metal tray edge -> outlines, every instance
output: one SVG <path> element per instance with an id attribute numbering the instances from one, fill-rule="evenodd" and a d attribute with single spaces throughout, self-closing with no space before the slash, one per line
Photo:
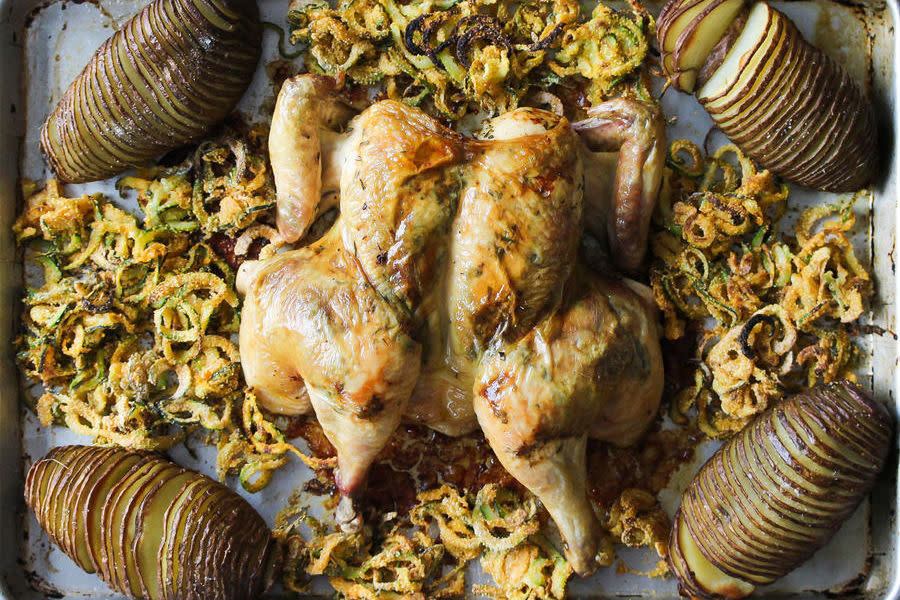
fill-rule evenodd
<path id="1" fill-rule="evenodd" d="M 24 109 L 22 32 L 30 6 L 40 4 L 35 0 L 0 0 L 0 120 L 0 600 L 22 600 L 44 597 L 27 587 L 26 576 L 18 562 L 19 548 L 22 537 L 21 517 L 24 506 L 21 494 L 22 482 L 18 379 L 14 362 L 12 342 L 17 317 L 21 270 L 10 228 L 18 207 L 18 157 L 23 131 L 21 114 Z M 889 535 L 877 552 L 890 552 L 889 564 L 883 565 L 890 582 L 886 587 L 858 594 L 864 598 L 874 598 L 876 593 L 886 600 L 900 600 L 900 521 L 897 517 L 897 481 L 900 476 L 900 435 L 895 440 L 893 471 L 885 485 L 893 494 L 885 516 L 889 518 Z M 900 98 L 900 40 L 894 31 L 900 20 L 900 0 L 884 0 L 885 10 L 889 11 L 893 38 L 890 94 L 891 126 L 894 133 L 889 177 L 894 181 L 884 187 L 896 194 L 900 163 L 900 114 L 897 103 Z M 895 351 L 894 366 L 889 395 L 896 416 L 900 399 L 900 340 L 895 339 L 893 345 Z M 900 197 L 894 196 L 893 224 L 900 224 Z M 892 288 L 894 303 L 900 296 L 900 277 L 895 276 Z M 900 239 L 894 234 L 893 249 L 900 257 Z M 885 526 L 885 522 L 877 523 L 873 512 L 873 527 Z M 888 311 L 896 317 L 896 305 Z"/>

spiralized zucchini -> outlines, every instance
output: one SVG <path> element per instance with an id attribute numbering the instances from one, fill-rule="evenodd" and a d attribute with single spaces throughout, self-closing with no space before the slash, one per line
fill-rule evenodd
<path id="1" fill-rule="evenodd" d="M 396 3 L 392 0 L 344 0 L 335 8 L 319 0 L 293 0 L 287 15 L 292 27 L 292 42 L 307 44 L 307 64 L 311 70 L 332 74 L 345 74 L 351 82 L 364 85 L 381 84 L 387 95 L 456 120 L 472 110 L 499 113 L 515 108 L 531 89 L 544 89 L 564 82 L 570 87 L 584 87 L 587 100 L 594 104 L 627 87 L 624 81 L 640 68 L 648 51 L 647 34 L 654 27 L 651 15 L 635 1 L 630 13 L 615 11 L 600 3 L 588 18 L 583 18 L 578 0 L 532 0 L 516 3 L 505 0 L 417 0 L 407 3 Z M 643 81 L 637 81 L 637 93 L 646 94 Z"/>
<path id="2" fill-rule="evenodd" d="M 140 220 L 99 194 L 68 198 L 53 179 L 37 192 L 31 182 L 25 185 L 26 208 L 13 227 L 18 242 L 27 248 L 26 257 L 43 269 L 43 285 L 28 289 L 24 299 L 23 333 L 16 341 L 20 366 L 28 378 L 42 387 L 33 403 L 43 425 L 60 423 L 103 444 L 114 444 L 134 449 L 166 450 L 197 429 L 212 433 L 219 447 L 219 475 L 237 471 L 245 488 L 254 491 L 263 487 L 291 449 L 275 425 L 262 414 L 242 378 L 238 349 L 232 338 L 239 325 L 238 298 L 234 288 L 234 269 L 210 244 L 210 234 L 224 232 L 236 239 L 234 254 L 246 254 L 252 242 L 267 243 L 261 253 L 272 254 L 281 243 L 274 229 L 259 218 L 269 219 L 275 191 L 265 155 L 265 131 L 253 130 L 244 136 L 231 132 L 200 145 L 192 156 L 174 168 L 157 167 L 118 180 L 119 191 L 136 190 L 143 215 Z M 323 467 L 323 461 L 307 460 L 312 465 Z"/>
<path id="3" fill-rule="evenodd" d="M 411 509 L 408 521 L 392 518 L 375 531 L 369 528 L 351 533 L 332 531 L 308 515 L 307 510 L 296 503 L 288 506 L 277 518 L 275 533 L 288 550 L 285 585 L 296 591 L 306 590 L 306 576 L 324 574 L 339 593 L 348 600 L 376 600 L 382 598 L 426 598 L 459 597 L 465 594 L 465 565 L 480 556 L 483 568 L 493 576 L 499 587 L 475 586 L 474 592 L 512 599 L 562 599 L 572 571 L 565 559 L 543 535 L 535 498 L 490 483 L 473 496 L 460 494 L 455 488 L 446 485 L 418 494 L 418 504 Z M 310 530 L 309 541 L 304 540 L 302 528 Z"/>
<path id="4" fill-rule="evenodd" d="M 651 571 L 639 571 L 628 567 L 623 561 L 619 562 L 617 571 L 654 578 L 665 576 L 668 572 L 668 564 L 666 560 L 668 552 L 667 545 L 669 537 L 670 523 L 656 496 L 648 491 L 640 488 L 625 488 L 608 511 L 608 520 L 605 526 L 612 537 L 620 540 L 623 545 L 630 547 L 650 547 L 655 551 L 659 559 Z"/>
<path id="5" fill-rule="evenodd" d="M 650 242 L 655 264 L 651 269 L 651 282 L 655 298 L 665 317 L 665 336 L 670 339 L 682 338 L 690 321 L 705 330 L 699 351 L 702 367 L 695 373 L 694 384 L 679 392 L 672 409 L 680 421 L 692 407 L 697 409 L 699 427 L 710 437 L 723 437 L 737 431 L 775 399 L 799 385 L 855 377 L 852 371 L 858 352 L 852 342 L 848 325 L 860 319 L 872 290 L 870 275 L 859 261 L 848 236 L 855 223 L 853 208 L 864 192 L 832 205 L 819 205 L 801 213 L 791 238 L 778 233 L 788 196 L 787 186 L 777 184 L 767 171 L 758 171 L 734 146 L 726 146 L 708 158 L 692 143 L 679 139 L 670 145 L 664 194 L 654 221 L 657 228 Z M 703 326 L 710 318 L 716 322 L 714 327 Z"/>
<path id="6" fill-rule="evenodd" d="M 609 512 L 609 518 L 606 525 L 611 535 L 621 540 L 623 544 L 629 547 L 637 547 L 648 546 L 653 548 L 660 557 L 665 557 L 667 551 L 665 547 L 668 537 L 669 522 L 667 517 L 660 506 L 656 497 L 648 491 L 636 488 L 626 488 L 617 498 Z"/>
<path id="7" fill-rule="evenodd" d="M 275 533 L 287 550 L 284 585 L 295 592 L 307 592 L 310 575 L 326 575 L 340 596 L 348 600 L 407 599 L 462 597 L 466 590 L 465 572 L 468 562 L 478 559 L 484 571 L 493 577 L 495 586 L 472 585 L 473 593 L 508 600 L 563 600 L 572 569 L 554 543 L 548 520 L 533 496 L 491 483 L 474 493 L 463 493 L 448 484 L 419 493 L 406 519 L 394 513 L 384 516 L 381 526 L 354 532 L 335 531 L 310 516 L 297 495 L 276 519 Z M 665 558 L 669 522 L 654 495 L 644 490 L 632 488 L 624 490 L 614 503 L 606 524 L 610 535 L 628 546 L 650 546 Z M 612 543 L 607 549 L 607 564 L 613 564 Z"/>

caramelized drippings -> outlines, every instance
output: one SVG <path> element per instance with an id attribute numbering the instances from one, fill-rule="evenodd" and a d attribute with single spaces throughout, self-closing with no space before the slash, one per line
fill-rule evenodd
<path id="1" fill-rule="evenodd" d="M 523 487 L 501 465 L 482 434 L 476 433 L 454 438 L 417 425 L 402 425 L 371 467 L 365 493 L 361 500 L 378 514 L 394 511 L 404 515 L 416 502 L 416 494 L 448 483 L 466 493 L 475 493 L 490 482 L 521 491 Z M 637 487 L 656 494 L 667 485 L 670 478 L 679 466 L 693 459 L 695 447 L 702 436 L 695 428 L 660 430 L 661 421 L 657 420 L 643 440 L 630 448 L 619 448 L 607 443 L 591 440 L 588 445 L 588 488 L 591 497 L 604 514 L 624 489 Z M 319 458 L 329 458 L 336 454 L 317 421 L 312 417 L 302 417 L 291 421 L 285 431 L 286 437 L 305 439 L 311 453 Z M 319 495 L 336 494 L 332 471 L 321 471 L 316 485 L 307 487 L 308 492 Z"/>
<path id="2" fill-rule="evenodd" d="M 695 448 L 702 438 L 702 434 L 694 427 L 671 430 L 660 430 L 661 421 L 657 420 L 643 440 L 631 447 L 619 448 L 607 443 L 589 440 L 587 461 L 588 467 L 589 495 L 605 514 L 624 489 L 629 488 L 643 489 L 655 494 L 665 488 L 674 472 L 682 465 L 693 459 Z"/>
<path id="3" fill-rule="evenodd" d="M 263 239 L 256 239 L 251 242 L 246 254 L 241 256 L 235 255 L 234 250 L 237 238 L 220 232 L 216 232 L 209 237 L 207 242 L 213 249 L 217 255 L 229 265 L 235 272 L 245 260 L 256 260 L 265 242 Z"/>

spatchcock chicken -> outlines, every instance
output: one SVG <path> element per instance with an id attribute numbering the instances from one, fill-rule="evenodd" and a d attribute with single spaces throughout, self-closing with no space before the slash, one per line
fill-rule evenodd
<path id="1" fill-rule="evenodd" d="M 268 410 L 293 416 L 313 411 L 338 454 L 337 486 L 351 508 L 344 516 L 352 524 L 352 497 L 364 492 L 367 469 L 403 419 L 449 434 L 460 435 L 480 427 L 504 467 L 541 500 L 558 527 L 571 565 L 581 575 L 594 571 L 602 532 L 586 490 L 586 440 L 595 438 L 624 446 L 636 442 L 656 413 L 662 390 L 662 363 L 653 302 L 644 286 L 612 274 L 594 271 L 578 254 L 584 228 L 607 240 L 611 262 L 627 273 L 641 266 L 664 159 L 664 126 L 655 107 L 622 98 L 591 108 L 586 119 L 571 125 L 561 114 L 523 107 L 490 120 L 477 138 L 466 137 L 441 125 L 418 109 L 390 100 L 376 102 L 358 114 L 339 99 L 333 78 L 304 74 L 286 82 L 277 100 L 268 144 L 277 189 L 277 225 L 285 241 L 300 241 L 318 215 L 337 204 L 341 213 L 330 231 L 310 245 L 241 266 L 237 287 L 245 297 L 239 345 L 246 379 Z M 619 152 L 612 171 L 592 151 Z"/>

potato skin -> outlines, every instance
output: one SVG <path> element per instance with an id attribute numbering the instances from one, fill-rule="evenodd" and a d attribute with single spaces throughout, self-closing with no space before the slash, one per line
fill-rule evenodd
<path id="1" fill-rule="evenodd" d="M 685 491 L 670 541 L 678 538 L 677 524 L 681 520 L 704 557 L 725 574 L 755 585 L 769 584 L 802 564 L 827 542 L 870 491 L 887 458 L 891 446 L 893 419 L 884 406 L 855 384 L 843 381 L 816 387 L 780 402 L 723 445 L 705 464 Z M 702 589 L 677 547 L 669 557 L 683 593 L 706 600 L 723 598 Z"/>
<path id="2" fill-rule="evenodd" d="M 749 11 L 745 9 L 741 11 L 726 31 L 722 38 L 714 46 L 700 70 L 697 80 L 698 88 L 702 86 L 722 63 L 741 31 L 747 20 L 747 15 Z"/>
<path id="3" fill-rule="evenodd" d="M 25 500 L 52 541 L 88 572 L 96 572 L 111 588 L 131 598 L 203 600 L 211 599 L 256 600 L 267 590 L 280 566 L 281 549 L 263 520 L 246 501 L 230 489 L 205 476 L 180 467 L 153 453 L 115 448 L 80 446 L 59 446 L 32 465 L 26 477 Z M 149 564 L 140 562 L 142 548 L 156 559 Z M 158 537 L 142 547 L 143 536 Z"/>
<path id="4" fill-rule="evenodd" d="M 746 11 L 745 0 L 670 0 L 661 10 L 657 23 L 657 39 L 661 57 L 661 63 L 669 78 L 670 84 L 681 92 L 692 93 L 695 89 L 698 82 L 698 74 L 703 64 L 703 55 L 691 55 L 691 50 L 707 48 L 707 55 L 712 54 L 718 38 L 726 33 L 729 28 L 729 19 L 734 24 L 735 16 Z"/>
<path id="5" fill-rule="evenodd" d="M 155 0 L 140 11 L 98 49 L 82 72 L 69 87 L 43 126 L 41 133 L 41 149 L 60 180 L 75 183 L 104 179 L 117 174 L 129 167 L 146 163 L 166 151 L 197 140 L 213 125 L 222 120 L 240 99 L 251 80 L 261 53 L 261 26 L 255 0 Z"/>

